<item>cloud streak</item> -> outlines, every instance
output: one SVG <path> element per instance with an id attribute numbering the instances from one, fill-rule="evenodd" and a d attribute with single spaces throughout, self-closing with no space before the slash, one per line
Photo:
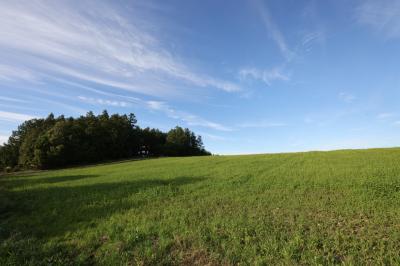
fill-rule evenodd
<path id="1" fill-rule="evenodd" d="M 7 82 L 14 81 L 18 81 L 20 80 L 27 81 L 35 83 L 37 82 L 37 79 L 35 75 L 30 71 L 24 68 L 6 65 L 4 64 L 0 64 L 0 81 L 9 81 Z"/>
<path id="2" fill-rule="evenodd" d="M 289 81 L 290 79 L 289 75 L 285 73 L 279 68 L 278 69 L 277 67 L 272 69 L 262 70 L 255 68 L 244 68 L 239 71 L 239 77 L 242 79 L 252 79 L 259 80 L 263 82 L 269 86 L 271 86 L 272 82 L 277 80 L 282 81 Z"/>
<path id="3" fill-rule="evenodd" d="M 30 115 L 18 113 L 4 111 L 0 111 L 0 121 L 15 122 L 21 122 L 35 118 L 35 117 Z"/>
<path id="4" fill-rule="evenodd" d="M 233 129 L 218 123 L 210 121 L 201 117 L 186 112 L 178 111 L 174 109 L 164 102 L 158 101 L 148 101 L 144 103 L 146 103 L 147 107 L 153 110 L 157 111 L 161 111 L 169 117 L 175 119 L 180 120 L 186 123 L 190 126 L 198 126 L 212 129 L 220 131 L 232 131 Z"/>
<path id="5" fill-rule="evenodd" d="M 0 96 L 0 101 L 4 101 L 18 103 L 30 103 L 27 101 L 23 100 L 10 97 L 2 96 Z"/>
<path id="6" fill-rule="evenodd" d="M 384 34 L 386 38 L 400 38 L 400 2 L 396 0 L 384 0 L 380 1 L 368 0 L 361 3 L 356 10 L 356 18 L 359 23 L 370 27 L 376 31 Z"/>
<path id="7" fill-rule="evenodd" d="M 95 98 L 82 96 L 78 96 L 78 99 L 82 101 L 90 104 L 101 105 L 119 107 L 126 107 L 130 106 L 130 104 L 124 101 L 111 100 L 109 99 Z"/>
<path id="8" fill-rule="evenodd" d="M 118 10 L 114 6 L 99 2 L 39 1 L 8 1 L 3 3 L 0 12 L 0 54 L 12 64 L 0 66 L 0 79 L 5 80 L 21 79 L 25 81 L 44 79 L 46 75 L 73 78 L 78 80 L 154 96 L 173 92 L 176 84 L 183 86 L 211 87 L 228 92 L 241 91 L 240 86 L 231 82 L 219 79 L 203 74 L 194 72 L 176 56 L 164 48 L 160 40 L 156 38 L 156 34 L 150 30 L 153 25 L 147 25 L 139 18 L 144 15 L 137 13 L 130 16 L 136 19 L 135 21 L 127 20 L 123 10 Z M 26 66 L 30 71 L 25 70 L 20 66 Z"/>
<path id="9" fill-rule="evenodd" d="M 100 98 L 96 98 L 83 96 L 79 96 L 78 99 L 86 102 L 92 104 L 107 105 L 121 107 L 128 107 L 135 106 L 146 109 L 152 111 L 160 112 L 170 118 L 181 121 L 185 123 L 190 126 L 198 126 L 215 130 L 222 131 L 232 131 L 233 129 L 229 127 L 223 125 L 203 118 L 199 116 L 186 112 L 178 110 L 172 107 L 167 103 L 163 101 L 145 100 L 141 98 L 123 95 L 115 93 L 107 93 L 105 92 L 101 94 L 108 95 L 109 99 Z M 124 101 L 116 100 L 116 98 L 124 99 Z M 86 88 L 90 90 L 92 88 Z"/>
<path id="10" fill-rule="evenodd" d="M 289 61 L 293 58 L 294 54 L 294 52 L 290 50 L 284 37 L 279 28 L 275 23 L 273 19 L 267 6 L 262 1 L 258 0 L 255 1 L 256 7 L 259 13 L 263 24 L 267 30 L 271 38 L 276 44 L 280 51 L 287 61 Z"/>

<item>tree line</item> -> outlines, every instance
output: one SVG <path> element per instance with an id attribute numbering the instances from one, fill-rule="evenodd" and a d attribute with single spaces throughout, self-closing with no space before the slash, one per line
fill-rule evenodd
<path id="1" fill-rule="evenodd" d="M 186 128 L 176 127 L 167 132 L 152 128 L 140 128 L 137 124 L 137 120 L 134 114 L 124 115 L 114 114 L 110 116 L 106 110 L 96 116 L 91 112 L 77 118 L 60 116 L 56 118 L 51 114 L 45 119 L 32 119 L 24 122 L 10 136 L 7 143 L 0 147 L 0 168 L 8 170 L 27 169 L 45 169 L 117 159 L 141 156 L 182 156 L 211 155 L 205 149 L 201 137 Z"/>

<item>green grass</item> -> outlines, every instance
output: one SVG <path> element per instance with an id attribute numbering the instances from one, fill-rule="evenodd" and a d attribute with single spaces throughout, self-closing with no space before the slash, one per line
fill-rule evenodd
<path id="1" fill-rule="evenodd" d="M 178 264 L 182 265 L 226 264 L 257 265 L 328 264 L 400 264 L 400 149 L 376 149 L 265 155 L 229 156 L 154 159 L 0 177 L 0 265 L 14 264 L 77 265 L 82 264 L 130 265 Z"/>

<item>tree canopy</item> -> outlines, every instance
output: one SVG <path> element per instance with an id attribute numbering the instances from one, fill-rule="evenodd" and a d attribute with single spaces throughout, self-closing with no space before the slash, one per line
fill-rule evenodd
<path id="1" fill-rule="evenodd" d="M 4 169 L 31 168 L 44 169 L 60 167 L 71 165 L 97 162 L 101 161 L 139 156 L 183 156 L 206 155 L 210 154 L 204 147 L 201 137 L 186 128 L 182 128 L 178 126 L 166 133 L 154 128 L 140 128 L 137 124 L 137 120 L 134 114 L 124 115 L 114 114 L 110 116 L 106 110 L 99 115 L 95 115 L 91 112 L 77 118 L 60 116 L 56 118 L 51 113 L 46 119 L 34 119 L 26 121 L 19 126 L 17 130 L 13 131 L 6 144 L 0 146 L 0 168 Z"/>

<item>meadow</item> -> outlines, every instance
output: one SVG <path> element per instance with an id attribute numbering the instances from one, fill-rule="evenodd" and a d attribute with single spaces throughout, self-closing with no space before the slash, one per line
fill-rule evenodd
<path id="1" fill-rule="evenodd" d="M 0 177 L 0 265 L 289 265 L 298 264 L 315 265 L 346 264 L 365 265 L 400 264 L 400 149 L 380 149 L 257 155 L 168 158 L 129 161 L 59 170 L 12 174 Z"/>

